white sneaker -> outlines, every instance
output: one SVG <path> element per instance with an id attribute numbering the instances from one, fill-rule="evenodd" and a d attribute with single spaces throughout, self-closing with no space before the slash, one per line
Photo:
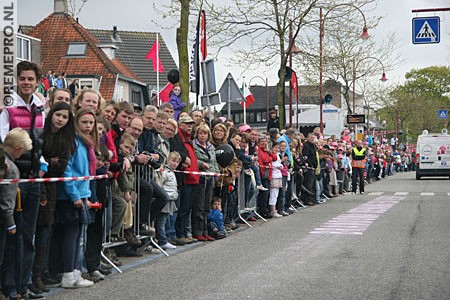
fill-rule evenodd
<path id="1" fill-rule="evenodd" d="M 272 217 L 277 218 L 284 217 L 281 215 L 276 211 L 275 211 L 271 213 L 272 215 Z"/>
<path id="2" fill-rule="evenodd" d="M 64 273 L 61 282 L 61 287 L 64 288 L 72 288 L 74 289 L 79 287 L 76 285 L 76 281 L 74 276 L 74 272 L 66 272 L 68 273 Z"/>
<path id="3" fill-rule="evenodd" d="M 90 287 L 94 285 L 94 282 L 83 278 L 84 277 L 80 277 L 77 281 L 76 279 L 76 286 L 82 288 L 86 287 Z"/>
<path id="4" fill-rule="evenodd" d="M 175 249 L 178 248 L 174 245 L 168 242 L 166 244 L 162 245 L 161 244 L 161 248 L 165 250 L 171 249 Z"/>
<path id="5" fill-rule="evenodd" d="M 260 185 L 256 187 L 258 188 L 256 189 L 263 191 L 268 191 L 268 189 L 262 185 Z"/>
<path id="6" fill-rule="evenodd" d="M 73 272 L 74 276 L 75 282 L 76 287 L 82 288 L 86 287 L 90 287 L 94 285 L 94 282 L 89 280 L 85 279 L 81 276 L 82 274 L 80 270 L 75 269 Z"/>

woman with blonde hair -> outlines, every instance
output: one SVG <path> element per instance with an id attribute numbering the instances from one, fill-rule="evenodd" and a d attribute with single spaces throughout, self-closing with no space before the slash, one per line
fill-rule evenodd
<path id="1" fill-rule="evenodd" d="M 211 143 L 217 148 L 219 145 L 228 143 L 228 137 L 229 133 L 228 129 L 226 125 L 222 123 L 217 123 L 212 130 Z"/>
<path id="2" fill-rule="evenodd" d="M 80 108 L 89 108 L 95 112 L 100 114 L 100 110 L 102 106 L 103 100 L 102 95 L 97 91 L 93 89 L 85 89 L 81 91 L 80 91 L 77 96 L 75 100 L 75 110 L 78 110 Z"/>
<path id="3" fill-rule="evenodd" d="M 206 175 L 200 175 L 200 184 L 202 187 L 202 191 L 198 197 L 194 197 L 192 205 L 192 229 L 193 237 L 200 241 L 214 241 L 214 238 L 208 235 L 207 224 L 207 219 L 213 194 L 214 180 L 214 176 Z M 216 159 L 215 147 L 210 143 L 211 136 L 211 132 L 209 128 L 206 124 L 202 124 L 197 127 L 194 136 L 194 147 L 198 162 L 199 171 L 204 172 L 209 172 L 218 173 L 219 171 L 218 165 Z"/>

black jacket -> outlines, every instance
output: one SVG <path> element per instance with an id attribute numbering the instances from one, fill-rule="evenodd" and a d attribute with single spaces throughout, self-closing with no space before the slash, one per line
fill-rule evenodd
<path id="1" fill-rule="evenodd" d="M 280 128 L 280 124 L 279 117 L 277 117 L 274 119 L 273 119 L 269 117 L 269 118 L 267 126 L 267 131 L 269 131 L 269 129 L 274 128 L 280 129 L 278 128 Z"/>
<path id="2" fill-rule="evenodd" d="M 318 165 L 316 150 L 316 148 L 314 144 L 308 141 L 303 145 L 302 155 L 303 161 L 308 164 L 308 167 L 316 169 Z"/>

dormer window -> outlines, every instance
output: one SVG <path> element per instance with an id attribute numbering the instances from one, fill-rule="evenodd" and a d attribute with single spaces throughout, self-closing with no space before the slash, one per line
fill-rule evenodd
<path id="1" fill-rule="evenodd" d="M 69 56 L 84 56 L 86 55 L 87 43 L 69 43 L 66 55 Z"/>

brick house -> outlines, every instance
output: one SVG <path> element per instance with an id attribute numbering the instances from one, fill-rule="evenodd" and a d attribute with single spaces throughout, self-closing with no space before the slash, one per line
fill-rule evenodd
<path id="1" fill-rule="evenodd" d="M 118 32 L 115 27 L 111 32 L 103 30 L 90 30 L 85 28 L 67 12 L 67 0 L 55 0 L 54 12 L 41 21 L 35 26 L 19 26 L 19 32 L 41 40 L 41 66 L 44 72 L 51 70 L 58 74 L 65 72 L 69 83 L 73 79 L 77 79 L 81 88 L 93 88 L 98 90 L 106 100 L 127 101 L 141 105 L 150 104 L 150 91 L 156 86 L 156 73 L 152 68 L 152 61 L 144 59 L 156 38 L 156 34 L 144 33 L 133 33 L 134 43 L 129 41 L 128 37 L 132 32 Z M 167 83 L 167 72 L 176 65 L 170 53 L 161 36 L 158 37 L 161 45 L 160 56 L 166 69 L 165 73 L 160 73 L 161 87 Z"/>

